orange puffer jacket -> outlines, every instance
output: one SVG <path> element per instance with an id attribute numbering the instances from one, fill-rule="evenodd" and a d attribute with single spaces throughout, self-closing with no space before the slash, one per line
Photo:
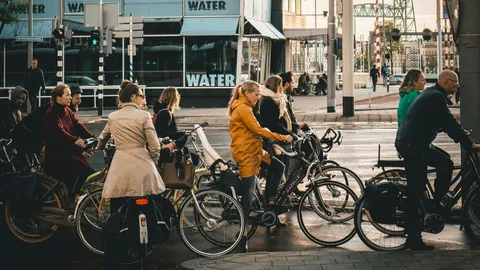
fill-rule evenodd
<path id="1" fill-rule="evenodd" d="M 230 109 L 232 110 L 229 127 L 230 138 L 232 139 L 231 146 L 232 157 L 238 165 L 240 170 L 240 174 L 242 178 L 250 177 L 258 174 L 261 163 L 263 161 L 269 164 L 271 160 L 267 152 L 262 149 L 262 137 L 271 140 L 284 141 L 286 140 L 286 136 L 271 132 L 268 128 L 262 128 L 253 114 L 252 107 L 243 94 L 240 94 L 239 98 L 233 102 Z"/>

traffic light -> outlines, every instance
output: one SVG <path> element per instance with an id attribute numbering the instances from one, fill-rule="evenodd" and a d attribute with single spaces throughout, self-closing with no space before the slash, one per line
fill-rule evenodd
<path id="1" fill-rule="evenodd" d="M 429 28 L 425 28 L 422 33 L 423 38 L 425 41 L 429 41 L 432 37 L 432 33 L 430 29 Z"/>
<path id="2" fill-rule="evenodd" d="M 89 46 L 91 47 L 98 48 L 96 47 L 100 46 L 100 34 L 98 29 L 95 29 L 91 31 L 91 33 L 89 41 Z"/>
<path id="3" fill-rule="evenodd" d="M 107 56 L 115 52 L 116 48 L 115 44 L 116 44 L 115 34 L 113 30 L 109 28 L 107 28 L 106 31 L 106 42 L 105 53 Z"/>
<path id="4" fill-rule="evenodd" d="M 391 56 L 390 57 L 390 53 L 386 53 L 385 56 L 386 59 L 389 60 Z"/>
<path id="5" fill-rule="evenodd" d="M 65 27 L 64 29 L 63 25 L 61 25 L 57 27 L 52 31 L 52 35 L 56 38 L 59 39 L 63 39 L 65 36 Z"/>
<path id="6" fill-rule="evenodd" d="M 391 33 L 392 39 L 395 41 L 399 41 L 401 37 L 401 35 L 400 30 L 396 28 L 395 28 L 393 29 L 392 29 Z"/>

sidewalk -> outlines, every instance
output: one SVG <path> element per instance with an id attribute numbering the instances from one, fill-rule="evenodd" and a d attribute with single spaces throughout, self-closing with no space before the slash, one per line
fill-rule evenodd
<path id="1" fill-rule="evenodd" d="M 369 89 L 355 89 L 355 116 L 351 117 L 342 117 L 342 107 L 343 99 L 341 91 L 336 91 L 336 113 L 327 113 L 327 96 L 295 96 L 293 105 L 298 122 L 307 122 L 310 126 L 337 125 L 384 124 L 397 124 L 396 108 L 398 103 L 398 86 L 392 86 L 389 93 L 385 88 L 378 86 L 376 93 Z M 198 123 L 208 122 L 212 126 L 223 127 L 228 126 L 229 120 L 227 114 L 227 108 L 183 108 L 175 113 L 178 125 L 190 125 Z M 76 115 L 82 123 L 91 123 L 105 121 L 107 115 L 114 110 L 110 109 L 105 110 L 103 118 L 97 115 L 97 110 L 81 110 Z M 459 118 L 459 109 L 452 109 L 452 113 Z M 149 111 L 153 113 L 151 108 Z"/>
<path id="2" fill-rule="evenodd" d="M 471 249 L 459 250 L 410 251 L 383 252 L 367 251 L 347 251 L 340 248 L 320 248 L 316 251 L 298 252 L 262 252 L 256 253 L 234 254 L 212 259 L 208 258 L 200 258 L 184 262 L 181 265 L 182 269 L 241 269 L 245 270 L 264 269 L 284 269 L 288 270 L 315 269 L 384 269 L 388 270 L 403 269 L 417 269 L 421 270 L 436 269 L 480 269 L 480 250 Z"/>

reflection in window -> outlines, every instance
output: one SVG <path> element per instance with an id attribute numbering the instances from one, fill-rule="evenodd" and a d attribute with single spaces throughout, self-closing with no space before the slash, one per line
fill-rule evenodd
<path id="1" fill-rule="evenodd" d="M 235 86 L 236 65 L 237 53 L 237 42 L 235 37 L 186 37 L 186 86 L 207 86 L 230 87 Z"/>
<path id="2" fill-rule="evenodd" d="M 144 43 L 142 52 L 137 51 L 137 57 L 139 60 L 134 67 L 134 72 L 141 84 L 145 84 L 151 87 L 179 86 L 183 86 L 182 80 L 183 66 L 183 39 L 180 37 L 157 37 L 153 38 L 144 38 Z"/>

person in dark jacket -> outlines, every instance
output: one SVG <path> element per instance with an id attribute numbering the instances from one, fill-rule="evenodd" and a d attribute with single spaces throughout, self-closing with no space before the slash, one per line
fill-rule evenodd
<path id="1" fill-rule="evenodd" d="M 83 153 L 83 148 L 85 148 L 85 141 L 81 138 L 88 138 L 96 136 L 79 122 L 75 115 L 68 107 L 72 101 L 71 92 L 68 85 L 64 84 L 60 84 L 55 87 L 51 94 L 51 99 L 53 103 L 48 109 L 45 114 L 44 121 L 45 122 L 44 129 L 45 146 L 46 150 L 44 172 L 50 176 L 65 183 L 72 197 L 76 195 L 87 176 L 91 175 L 92 170 Z"/>
<path id="2" fill-rule="evenodd" d="M 262 96 L 259 102 L 258 109 L 261 127 L 267 127 L 270 131 L 284 135 L 293 135 L 293 123 L 287 108 L 287 97 L 283 94 L 282 79 L 280 76 L 274 75 L 267 78 L 265 82 L 265 87 L 261 88 L 260 94 Z"/>
<path id="3" fill-rule="evenodd" d="M 52 103 L 50 102 L 42 105 L 26 116 L 15 129 L 15 134 L 21 138 L 22 145 L 26 152 L 31 153 L 38 153 L 45 157 L 44 128 L 44 117 L 46 112 L 50 107 Z"/>
<path id="4" fill-rule="evenodd" d="M 83 92 L 79 86 L 70 86 L 72 99 L 71 103 L 69 107 L 74 113 L 77 113 L 79 109 L 79 105 L 82 103 L 81 96 Z"/>
<path id="5" fill-rule="evenodd" d="M 22 106 L 25 102 L 28 97 L 28 92 L 24 88 L 20 86 L 16 86 L 11 94 L 11 98 L 9 101 L 5 100 L 0 107 L 0 138 L 12 138 L 12 132 L 16 125 L 22 121 L 22 114 L 20 110 Z"/>
<path id="6" fill-rule="evenodd" d="M 295 116 L 293 108 L 293 100 L 292 96 L 293 88 L 293 74 L 290 70 L 290 72 L 286 72 L 279 75 L 281 77 L 282 81 L 283 92 L 286 96 L 287 100 L 287 105 L 286 103 L 288 113 L 292 122 L 292 132 L 296 134 L 297 133 L 299 129 L 306 130 L 310 129 L 309 128 L 307 122 L 299 123 L 298 122 Z"/>
<path id="7" fill-rule="evenodd" d="M 317 79 L 318 81 L 316 85 L 316 94 L 321 95 L 327 95 L 326 91 L 327 87 L 327 75 L 324 73 L 322 76 L 318 75 L 317 74 Z"/>
<path id="8" fill-rule="evenodd" d="M 423 250 L 434 249 L 422 242 L 419 211 L 421 198 L 425 191 L 425 185 L 428 180 L 425 171 L 428 165 L 433 165 L 433 167 L 445 169 L 442 173 L 438 173 L 435 183 L 435 204 L 438 205 L 440 201 L 448 191 L 452 175 L 453 162 L 440 152 L 429 147 L 441 129 L 456 142 L 460 142 L 465 149 L 480 148 L 480 145 L 472 143 L 467 133 L 453 116 L 447 106 L 448 95 L 454 94 L 458 86 L 458 77 L 453 71 L 445 70 L 440 75 L 436 85 L 425 90 L 417 97 L 408 110 L 403 121 L 398 130 L 395 145 L 398 152 L 404 157 L 407 180 L 407 198 L 405 232 L 407 236 L 405 247 L 417 250 Z"/>
<path id="9" fill-rule="evenodd" d="M 31 61 L 31 66 L 27 70 L 23 78 L 23 84 L 29 93 L 29 97 L 32 108 L 32 112 L 37 106 L 38 108 L 36 100 L 38 96 L 38 92 L 41 86 L 43 94 L 45 91 L 45 83 L 43 71 L 37 67 L 38 65 L 38 61 L 35 57 Z"/>
<path id="10" fill-rule="evenodd" d="M 370 70 L 370 76 L 372 80 L 373 89 L 374 93 L 376 91 L 376 87 L 378 79 L 378 78 L 380 75 L 379 71 L 374 67 L 376 66 L 372 66 L 372 68 Z"/>

